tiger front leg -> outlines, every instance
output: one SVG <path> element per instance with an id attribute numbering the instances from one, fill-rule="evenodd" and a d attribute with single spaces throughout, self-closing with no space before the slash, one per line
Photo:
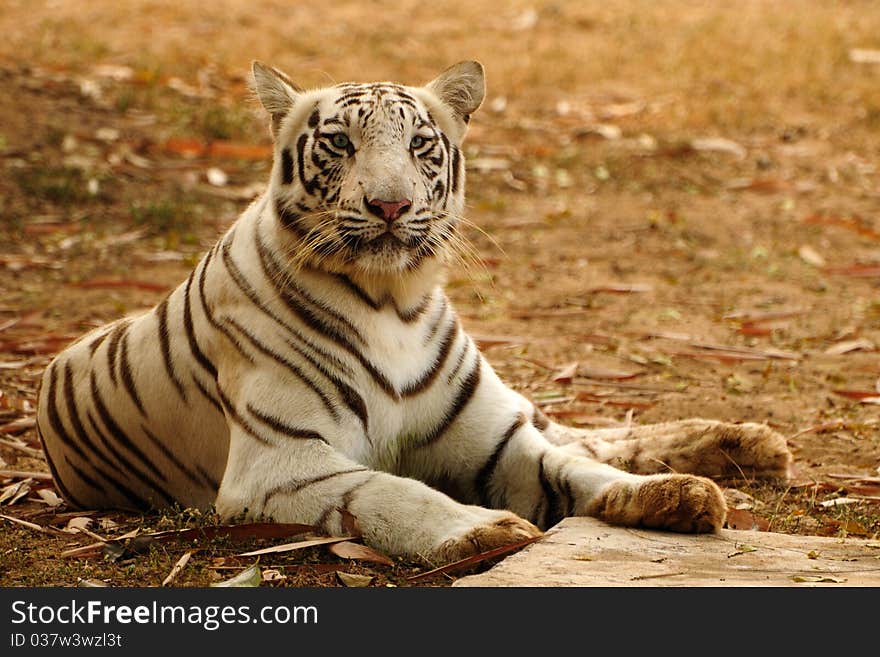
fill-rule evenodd
<path id="1" fill-rule="evenodd" d="M 466 498 L 489 507 L 508 509 L 546 529 L 568 516 L 593 516 L 613 524 L 698 533 L 715 531 L 721 527 L 726 515 L 726 505 L 720 489 L 712 480 L 701 476 L 670 474 L 641 475 L 629 473 L 587 457 L 571 455 L 563 448 L 550 444 L 521 411 L 515 418 L 482 433 L 460 434 L 446 438 L 459 441 L 457 445 L 447 445 L 445 450 L 431 448 L 421 459 L 437 463 L 445 459 L 444 468 L 460 473 L 455 485 Z M 466 461 L 458 455 L 467 454 Z"/>
<path id="2" fill-rule="evenodd" d="M 229 457 L 216 502 L 217 511 L 225 518 L 270 518 L 276 521 L 308 524 L 331 535 L 343 536 L 350 532 L 345 522 L 346 511 L 354 516 L 366 543 L 388 554 L 424 560 L 432 564 L 451 562 L 480 552 L 542 535 L 537 527 L 509 512 L 462 504 L 419 481 L 370 469 L 349 459 L 326 443 L 316 439 L 270 439 L 264 444 L 242 430 L 233 429 Z"/>

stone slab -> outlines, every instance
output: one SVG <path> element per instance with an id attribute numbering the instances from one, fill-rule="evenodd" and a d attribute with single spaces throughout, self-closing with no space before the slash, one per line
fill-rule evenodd
<path id="1" fill-rule="evenodd" d="M 484 573 L 459 578 L 453 585 L 463 587 L 852 587 L 880 587 L 880 541 L 790 535 L 756 531 L 722 530 L 714 534 L 692 535 L 611 526 L 591 518 L 567 518 L 546 533 L 545 537 L 508 557 Z"/>

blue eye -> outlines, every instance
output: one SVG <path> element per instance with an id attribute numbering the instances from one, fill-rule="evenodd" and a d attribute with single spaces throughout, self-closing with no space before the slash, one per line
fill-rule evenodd
<path id="1" fill-rule="evenodd" d="M 341 150 L 346 150 L 350 145 L 350 140 L 346 134 L 342 133 L 335 133 L 331 138 L 331 142 L 334 147 Z"/>
<path id="2" fill-rule="evenodd" d="M 419 135 L 416 135 L 412 137 L 410 145 L 411 149 L 418 149 L 424 146 L 427 141 L 426 138 Z"/>

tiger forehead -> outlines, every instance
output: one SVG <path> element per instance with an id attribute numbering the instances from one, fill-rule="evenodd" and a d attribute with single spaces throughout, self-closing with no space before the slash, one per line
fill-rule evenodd
<path id="1" fill-rule="evenodd" d="M 342 83 L 331 88 L 339 94 L 332 98 L 332 109 L 325 107 L 323 112 L 320 103 L 311 116 L 309 122 L 313 128 L 319 121 L 324 125 L 336 124 L 347 127 L 357 124 L 363 130 L 369 130 L 371 126 L 389 127 L 389 123 L 401 129 L 407 124 L 413 124 L 417 129 L 426 126 L 433 126 L 433 121 L 429 111 L 403 86 L 395 83 L 379 82 L 381 83 Z"/>

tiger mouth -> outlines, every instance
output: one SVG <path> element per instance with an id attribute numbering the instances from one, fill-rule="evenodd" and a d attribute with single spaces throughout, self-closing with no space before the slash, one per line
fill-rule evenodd
<path id="1" fill-rule="evenodd" d="M 411 247 L 408 243 L 395 235 L 390 230 L 365 243 L 364 247 L 372 251 L 383 251 L 404 249 Z"/>

